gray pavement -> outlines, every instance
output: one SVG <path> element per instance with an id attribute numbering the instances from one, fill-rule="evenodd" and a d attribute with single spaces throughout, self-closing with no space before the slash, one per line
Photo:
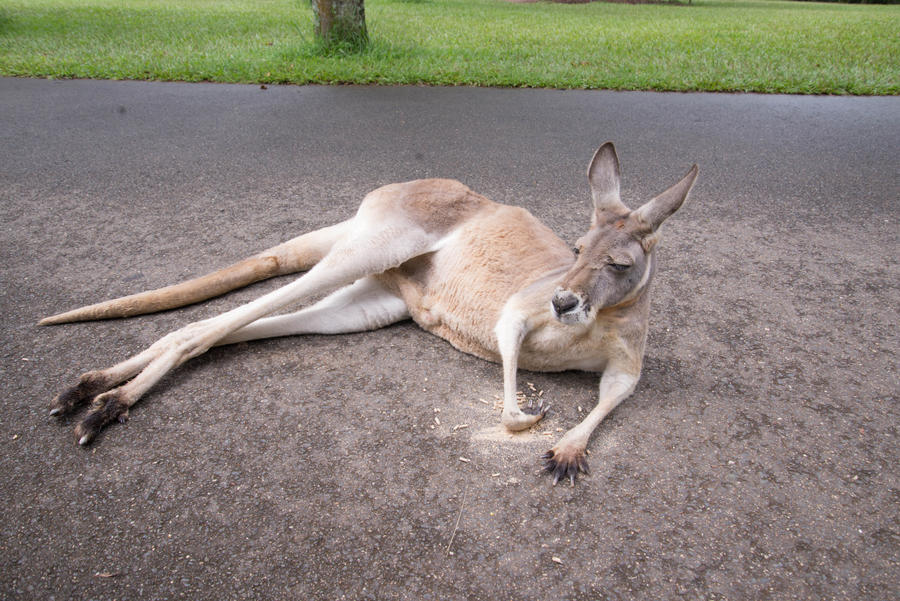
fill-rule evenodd
<path id="1" fill-rule="evenodd" d="M 0 79 L 0 340 L 0 372 L 7 391 L 0 400 L 0 599 L 558 599 L 579 600 L 672 599 L 896 599 L 900 593 L 900 493 L 898 435 L 900 99 L 473 89 L 249 86 Z M 585 373 L 522 374 L 522 389 L 552 401 L 554 410 L 535 431 L 512 438 L 498 429 L 501 368 L 460 353 L 408 323 L 356 336 L 289 338 L 216 349 L 171 374 L 133 410 L 128 424 L 111 426 L 87 450 L 75 446 L 71 421 L 48 418 L 47 402 L 81 372 L 122 360 L 178 326 L 234 306 L 282 283 L 272 281 L 184 310 L 124 320 L 38 328 L 38 318 L 82 304 L 179 281 L 350 215 L 365 192 L 383 183 L 426 176 L 455 177 L 498 201 L 524 205 L 569 241 L 579 237 L 589 217 L 585 167 L 594 149 L 608 139 L 618 144 L 625 199 L 635 205 L 667 187 L 697 161 L 702 173 L 690 201 L 665 227 L 644 376 L 635 393 L 597 430 L 590 447 L 591 474 L 574 487 L 551 486 L 537 459 L 596 399 L 596 377 Z"/>

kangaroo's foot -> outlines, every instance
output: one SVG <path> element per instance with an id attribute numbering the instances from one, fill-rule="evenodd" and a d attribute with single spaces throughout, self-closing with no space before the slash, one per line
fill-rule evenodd
<path id="1" fill-rule="evenodd" d="M 90 371 L 82 375 L 76 384 L 61 393 L 50 402 L 50 415 L 59 416 L 72 412 L 93 399 L 92 407 L 75 428 L 75 436 L 78 443 L 84 445 L 90 442 L 104 426 L 114 421 L 126 421 L 128 413 L 128 408 L 140 399 L 149 388 L 171 369 L 182 362 L 205 351 L 210 345 L 210 325 L 203 321 L 186 326 L 164 337 L 142 352 L 107 369 Z"/>
<path id="2" fill-rule="evenodd" d="M 82 375 L 77 384 L 68 388 L 54 398 L 50 404 L 50 416 L 61 416 L 71 412 L 92 399 L 99 394 L 110 389 L 116 383 L 99 371 L 91 371 Z"/>
<path id="3" fill-rule="evenodd" d="M 574 487 L 576 477 L 579 472 L 586 474 L 590 473 L 585 456 L 586 444 L 578 442 L 568 442 L 564 436 L 553 448 L 542 456 L 544 462 L 544 470 L 553 476 L 553 484 L 556 485 L 561 478 L 568 478 Z"/>
<path id="4" fill-rule="evenodd" d="M 115 378 L 101 371 L 91 371 L 82 375 L 76 385 L 65 390 L 52 400 L 50 407 L 50 416 L 62 416 L 71 412 L 92 399 L 93 403 L 88 413 L 75 428 L 75 437 L 79 444 L 84 445 L 91 441 L 105 425 L 117 419 L 124 422 L 127 418 L 128 407 L 119 388 L 106 392 L 118 383 Z"/>
<path id="5" fill-rule="evenodd" d="M 79 445 L 87 445 L 100 431 L 106 425 L 116 420 L 122 423 L 127 422 L 129 405 L 124 399 L 119 388 L 96 397 L 89 412 L 76 427 L 74 433 Z"/>

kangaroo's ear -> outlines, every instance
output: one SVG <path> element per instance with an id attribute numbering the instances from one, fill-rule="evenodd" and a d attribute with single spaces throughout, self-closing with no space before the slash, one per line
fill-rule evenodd
<path id="1" fill-rule="evenodd" d="M 636 219 L 645 227 L 655 232 L 661 223 L 681 207 L 693 185 L 698 174 L 698 166 L 694 165 L 680 181 L 661 194 L 637 209 L 632 214 L 632 218 Z"/>
<path id="2" fill-rule="evenodd" d="M 588 168 L 588 176 L 596 214 L 609 211 L 620 213 L 628 210 L 620 200 L 620 178 L 618 158 L 614 146 L 611 142 L 607 142 L 596 151 Z"/>

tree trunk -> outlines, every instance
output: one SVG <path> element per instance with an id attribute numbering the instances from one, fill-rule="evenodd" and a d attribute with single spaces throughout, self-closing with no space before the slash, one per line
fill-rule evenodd
<path id="1" fill-rule="evenodd" d="M 348 45 L 353 49 L 360 49 L 366 46 L 368 39 L 365 21 L 364 0 L 312 0 L 312 6 L 315 16 L 315 31 L 317 39 L 327 47 Z"/>

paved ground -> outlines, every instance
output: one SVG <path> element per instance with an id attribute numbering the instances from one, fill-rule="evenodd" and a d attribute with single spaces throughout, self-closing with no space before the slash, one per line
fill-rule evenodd
<path id="1" fill-rule="evenodd" d="M 0 79 L 0 340 L 0 368 L 7 391 L 0 399 L 0 597 L 11 599 L 712 599 L 895 599 L 900 593 L 900 524 L 898 340 L 900 281 L 898 230 L 900 99 L 612 93 L 474 89 L 269 87 Z M 184 323 L 213 314 L 278 285 L 273 281 L 190 309 L 128 320 L 38 328 L 38 318 L 86 302 L 170 283 L 227 263 L 294 235 L 347 217 L 366 191 L 389 181 L 436 175 L 456 177 L 497 200 L 525 205 L 569 241 L 581 234 L 589 214 L 585 166 L 594 148 L 609 138 L 618 142 L 626 199 L 636 204 L 667 187 L 697 161 L 702 175 L 689 203 L 665 228 L 645 373 L 636 393 L 599 428 L 590 445 L 592 476 L 553 489 L 537 457 L 594 402 L 595 377 L 585 374 L 523 374 L 523 389 L 553 401 L 553 412 L 535 432 L 512 438 L 497 430 L 501 369 L 461 353 L 408 323 L 364 335 L 275 340 L 217 349 L 173 373 L 133 410 L 130 423 L 111 427 L 87 450 L 75 447 L 72 423 L 47 417 L 47 402 L 82 371 L 116 362 Z"/>

